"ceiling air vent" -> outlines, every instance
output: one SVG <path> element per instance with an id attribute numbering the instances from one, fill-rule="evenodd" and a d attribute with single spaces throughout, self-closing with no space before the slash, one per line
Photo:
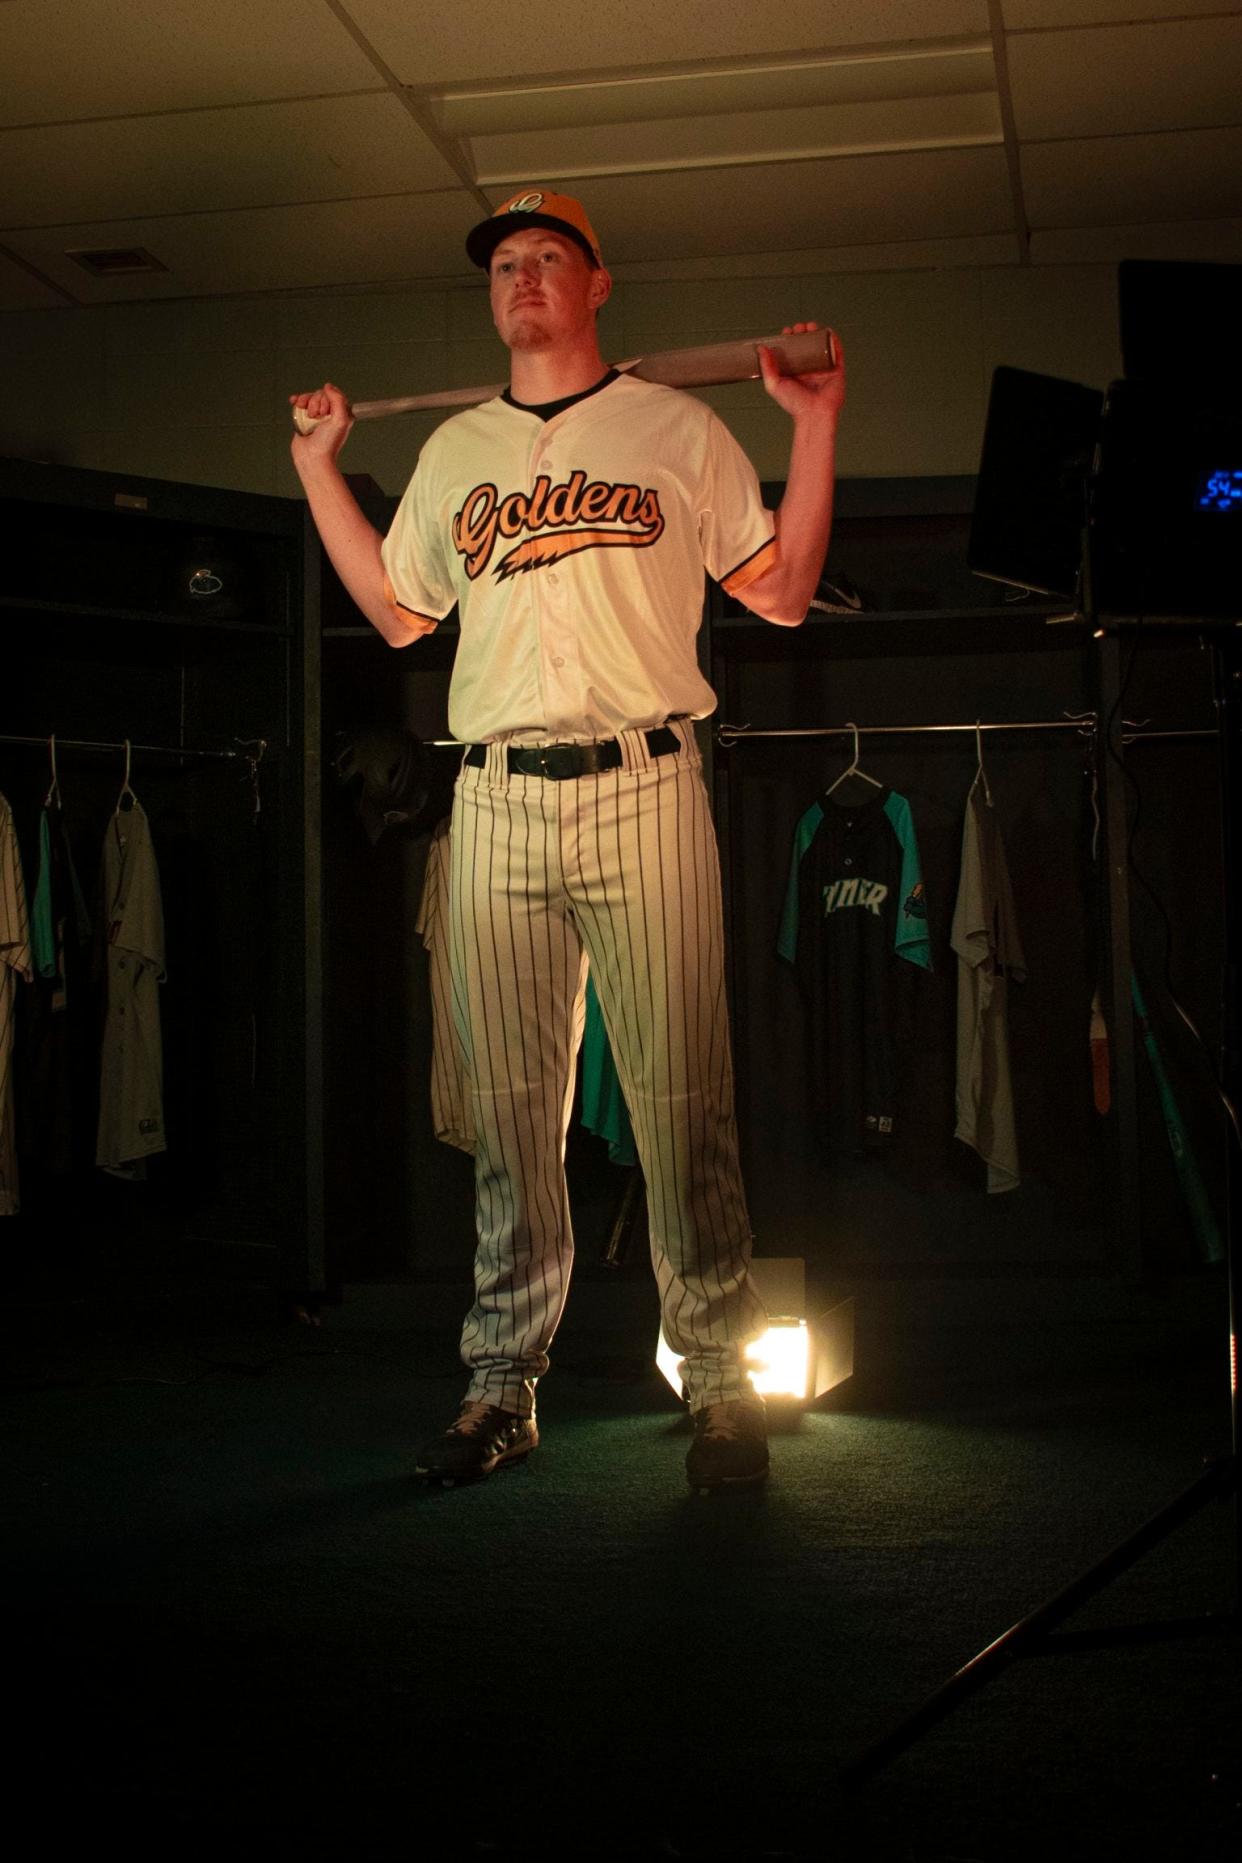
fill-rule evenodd
<path id="1" fill-rule="evenodd" d="M 121 249 L 83 249 L 70 251 L 66 255 L 94 276 L 104 278 L 125 275 L 165 273 L 170 269 L 144 248 L 125 248 Z"/>

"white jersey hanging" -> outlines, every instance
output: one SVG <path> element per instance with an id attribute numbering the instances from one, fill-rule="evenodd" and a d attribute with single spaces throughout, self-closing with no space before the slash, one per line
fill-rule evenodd
<path id="1" fill-rule="evenodd" d="M 127 787 L 121 798 L 131 806 L 118 805 L 105 833 L 102 867 L 102 887 L 106 944 L 107 996 L 100 1078 L 100 1107 L 96 1159 L 103 1168 L 114 1169 L 166 1150 L 163 1104 L 163 1065 L 158 987 L 165 977 L 164 923 L 157 865 L 146 814 Z"/>
<path id="2" fill-rule="evenodd" d="M 958 961 L 956 1136 L 979 1153 L 986 1163 L 988 1192 L 1003 1192 L 1018 1187 L 1020 1175 L 1008 1041 L 1007 1004 L 1009 980 L 1024 980 L 1026 971 L 1003 844 L 989 793 L 977 780 L 967 801 L 963 835 L 961 878 L 950 940 Z"/>

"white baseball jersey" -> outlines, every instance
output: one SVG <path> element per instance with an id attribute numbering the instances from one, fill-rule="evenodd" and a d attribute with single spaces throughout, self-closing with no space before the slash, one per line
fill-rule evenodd
<path id="1" fill-rule="evenodd" d="M 101 1166 L 114 1167 L 166 1150 L 162 1097 L 163 1072 L 158 984 L 165 978 L 164 924 L 157 866 L 146 814 L 136 799 L 128 810 L 117 809 L 106 830 L 103 853 L 102 883 L 107 944 L 107 1000 L 101 1066 L 101 1098 L 96 1157 Z"/>
<path id="2" fill-rule="evenodd" d="M 0 1215 L 17 1213 L 19 1202 L 12 1078 L 12 1067 L 18 978 L 29 983 L 33 973 L 24 882 L 11 810 L 6 799 L 0 794 Z"/>
<path id="3" fill-rule="evenodd" d="M 622 375 L 613 377 L 547 420 L 500 397 L 446 421 L 429 439 L 382 549 L 389 599 L 413 632 L 428 632 L 457 602 L 462 626 L 449 701 L 449 728 L 461 740 L 589 741 L 660 724 L 672 716 L 706 717 L 716 698 L 698 667 L 695 646 L 703 605 L 704 568 L 735 595 L 776 563 L 774 516 L 764 508 L 753 467 L 718 417 L 694 396 Z"/>

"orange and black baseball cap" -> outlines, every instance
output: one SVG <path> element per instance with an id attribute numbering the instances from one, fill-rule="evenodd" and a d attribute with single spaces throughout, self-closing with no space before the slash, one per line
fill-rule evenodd
<path id="1" fill-rule="evenodd" d="M 599 242 L 581 203 L 575 198 L 536 188 L 527 188 L 512 196 L 498 207 L 491 216 L 473 228 L 466 240 L 466 253 L 476 265 L 486 270 L 495 247 L 510 234 L 532 226 L 543 226 L 573 239 L 584 251 L 593 266 L 603 266 Z"/>

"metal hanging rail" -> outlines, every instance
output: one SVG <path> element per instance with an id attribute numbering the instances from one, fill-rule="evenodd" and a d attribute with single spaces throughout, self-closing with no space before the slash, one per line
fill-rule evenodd
<path id="1" fill-rule="evenodd" d="M 859 735 L 908 735 L 938 733 L 967 733 L 1005 731 L 1072 731 L 1083 737 L 1093 736 L 1098 721 L 1096 713 L 1088 712 L 1077 718 L 1065 718 L 1054 721 L 926 724 L 857 727 Z M 727 748 L 744 739 L 843 736 L 851 736 L 855 729 L 852 724 L 791 729 L 759 729 L 722 723 L 716 729 L 716 738 L 722 747 Z"/>
<path id="2" fill-rule="evenodd" d="M 56 757 L 62 750 L 106 752 L 125 756 L 127 785 L 130 759 L 133 754 L 168 756 L 184 760 L 223 760 L 243 762 L 247 769 L 241 780 L 249 785 L 252 807 L 252 819 L 257 826 L 262 809 L 260 786 L 260 768 L 268 748 L 268 741 L 262 738 L 250 740 L 235 739 L 236 748 L 192 748 L 181 746 L 139 744 L 130 740 L 108 741 L 67 738 L 54 734 L 44 736 L 0 733 L 0 743 L 42 749 L 51 756 L 52 786 L 48 793 L 49 800 L 57 790 Z"/>
<path id="3" fill-rule="evenodd" d="M 196 749 L 183 746 L 151 745 L 124 741 L 79 740 L 54 734 L 56 750 L 86 750 L 124 753 L 127 749 L 133 753 L 152 754 L 201 759 L 231 759 L 254 763 L 261 760 L 267 749 L 267 740 L 237 740 L 240 747 L 236 749 Z M 52 741 L 52 734 L 33 736 L 0 733 L 0 743 L 48 749 Z"/>

